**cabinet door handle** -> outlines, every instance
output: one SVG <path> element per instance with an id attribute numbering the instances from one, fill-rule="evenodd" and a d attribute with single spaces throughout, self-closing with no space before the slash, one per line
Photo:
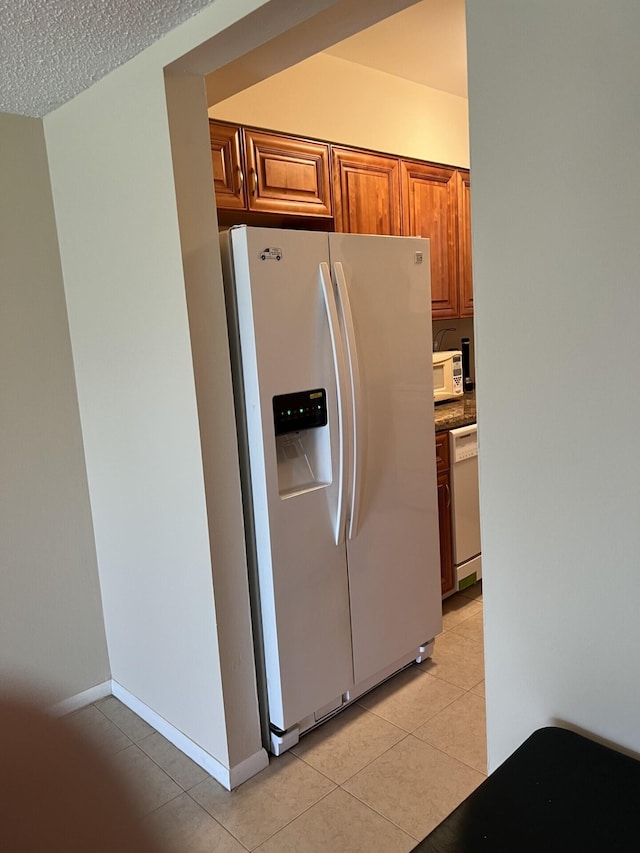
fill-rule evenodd
<path id="1" fill-rule="evenodd" d="M 451 508 L 451 498 L 450 487 L 448 483 L 446 483 L 445 486 L 447 498 L 446 504 L 447 508 Z"/>
<path id="2" fill-rule="evenodd" d="M 242 169 L 238 165 L 236 168 L 238 176 L 237 194 L 242 196 L 244 184 L 244 177 Z"/>
<path id="3" fill-rule="evenodd" d="M 256 196 L 258 188 L 257 173 L 255 169 L 251 167 L 251 173 L 253 181 L 252 191 L 252 195 Z"/>

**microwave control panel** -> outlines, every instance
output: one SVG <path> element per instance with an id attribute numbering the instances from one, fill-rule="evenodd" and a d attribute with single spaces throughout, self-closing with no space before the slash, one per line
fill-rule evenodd
<path id="1" fill-rule="evenodd" d="M 453 392 L 463 391 L 463 376 L 462 359 L 461 355 L 454 355 L 452 362 L 453 384 Z"/>

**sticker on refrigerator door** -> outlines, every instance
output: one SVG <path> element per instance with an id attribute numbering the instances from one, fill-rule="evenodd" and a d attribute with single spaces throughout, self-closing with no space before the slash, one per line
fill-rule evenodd
<path id="1" fill-rule="evenodd" d="M 417 264 L 422 264 L 423 262 L 423 252 L 421 251 L 416 251 L 414 255 L 414 263 Z"/>
<path id="2" fill-rule="evenodd" d="M 266 247 L 261 251 L 260 256 L 261 260 L 273 259 L 280 262 L 282 255 L 282 251 L 280 248 L 270 247 Z"/>

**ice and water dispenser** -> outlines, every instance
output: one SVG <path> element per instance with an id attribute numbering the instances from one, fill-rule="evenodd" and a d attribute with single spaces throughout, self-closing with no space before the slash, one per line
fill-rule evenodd
<path id="1" fill-rule="evenodd" d="M 278 484 L 280 497 L 284 498 L 329 485 L 331 481 L 331 461 L 326 398 L 326 389 L 315 389 L 273 396 L 273 411 L 277 458 Z"/>

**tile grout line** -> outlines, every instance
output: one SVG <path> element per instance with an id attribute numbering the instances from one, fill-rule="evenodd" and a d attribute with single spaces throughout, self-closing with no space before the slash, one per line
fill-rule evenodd
<path id="1" fill-rule="evenodd" d="M 385 815 L 372 805 L 364 800 L 355 793 L 347 789 L 343 786 L 366 768 L 363 768 L 339 786 L 344 792 L 358 801 L 364 806 L 372 811 L 381 818 L 413 839 L 417 841 L 421 840 L 411 833 L 405 828 L 401 826 L 389 817 Z M 404 737 L 393 746 L 396 746 L 403 741 L 410 737 L 412 733 L 407 733 Z M 387 753 L 392 747 L 388 747 L 378 758 Z M 368 766 L 373 762 L 369 762 Z"/>
<path id="2" fill-rule="evenodd" d="M 488 772 L 479 770 L 456 756 L 452 755 L 442 748 L 432 743 L 421 738 L 416 738 L 437 751 L 467 768 L 487 778 Z"/>
<path id="3" fill-rule="evenodd" d="M 389 817 L 383 814 L 373 806 L 363 800 L 356 794 L 347 790 L 340 786 L 342 791 L 355 799 L 364 806 L 369 809 L 379 817 L 406 835 L 418 842 L 422 840 L 416 836 L 407 829 L 401 826 Z"/>
<path id="4" fill-rule="evenodd" d="M 189 791 L 205 780 L 204 779 L 192 785 L 190 789 L 184 788 L 182 784 L 164 767 L 155 760 L 141 745 L 141 743 L 154 735 L 159 733 L 154 729 L 138 741 L 134 741 L 120 726 L 99 708 L 96 709 L 119 730 L 125 735 L 130 742 L 128 746 L 117 752 L 123 752 L 133 746 L 137 747 L 146 757 L 180 789 L 176 795 L 171 797 L 164 803 L 145 813 L 143 817 L 147 818 L 162 808 L 185 794 L 206 814 L 243 846 L 248 850 L 237 838 L 200 804 L 190 795 Z M 219 784 L 209 773 L 205 778 L 210 779 Z"/>
<path id="5" fill-rule="evenodd" d="M 418 842 L 424 840 L 421 838 L 423 837 L 419 838 L 411 832 L 405 827 L 396 822 L 386 815 L 383 814 L 376 808 L 369 803 L 362 799 L 355 793 L 344 788 L 344 785 L 338 786 L 347 794 L 355 798 L 360 803 L 368 808 L 384 820 L 391 824 L 404 833 Z M 477 773 L 486 778 L 487 774 L 482 772 L 476 768 L 469 765 L 454 756 L 435 746 L 432 744 L 426 742 L 428 741 L 421 741 L 425 744 L 443 755 L 447 755 L 446 756 L 469 770 L 473 770 L 476 774 Z M 456 804 L 451 811 L 458 807 Z M 407 737 L 411 737 L 411 734 L 407 734 Z M 349 781 L 348 778 L 345 783 Z M 422 740 L 419 737 L 418 740 Z M 415 737 L 415 735 L 412 736 Z M 400 743 L 400 741 L 397 742 Z"/>
<path id="6" fill-rule="evenodd" d="M 317 768 L 307 762 L 303 757 L 293 755 L 299 760 L 333 784 L 334 788 L 328 792 L 289 821 L 269 837 L 259 843 L 263 844 L 272 838 L 298 818 L 338 789 L 357 800 L 362 805 L 376 814 L 383 820 L 418 842 L 422 840 L 408 830 L 353 792 L 344 787 L 347 783 L 372 764 L 409 737 L 413 737 L 450 759 L 480 775 L 487 777 L 485 773 L 429 742 L 416 737 L 413 732 L 408 732 L 404 729 L 400 729 L 404 734 L 400 740 L 388 747 L 341 783 L 337 783 Z M 469 691 L 464 691 L 458 699 L 465 695 Z M 254 851 L 258 849 L 260 845 L 251 849 Z"/>
<path id="7" fill-rule="evenodd" d="M 361 767 L 341 783 L 337 783 L 317 768 L 307 762 L 301 757 L 296 755 L 295 757 L 304 762 L 309 767 L 319 773 L 337 787 L 344 789 L 343 786 L 360 773 L 391 750 L 395 748 L 407 738 L 413 734 L 413 732 L 408 732 L 397 725 L 395 727 L 404 734 L 400 739 L 393 744 L 385 748 L 384 750 Z M 379 719 L 385 719 L 380 716 Z M 346 793 L 351 793 L 349 792 L 345 790 Z M 390 722 L 386 720 L 384 722 Z"/>
<path id="8" fill-rule="evenodd" d="M 451 705 L 463 697 L 471 689 L 466 689 L 444 681 L 444 678 L 439 680 L 451 686 L 463 691 L 460 695 L 449 701 L 436 711 L 431 714 L 411 730 L 407 730 L 398 724 L 391 721 L 379 714 L 374 709 L 363 709 L 368 711 L 379 719 L 393 726 L 401 731 L 406 735 L 414 734 L 417 729 L 428 722 Z"/>
<path id="9" fill-rule="evenodd" d="M 435 674 L 432 674 L 432 677 L 436 678 L 440 681 L 450 685 L 456 687 L 464 692 L 466 692 L 473 688 L 467 688 L 448 680 L 442 676 L 439 676 Z M 472 687 L 476 686 L 481 682 L 476 682 Z"/>
<path id="10" fill-rule="evenodd" d="M 101 716 L 115 727 L 127 740 L 128 744 L 121 749 L 115 751 L 113 755 L 123 752 L 136 744 L 134 740 L 113 720 L 99 708 L 97 702 L 95 702 L 85 707 L 88 708 L 92 707 L 99 712 Z M 104 698 L 97 701 L 103 702 Z"/>
<path id="11" fill-rule="evenodd" d="M 253 848 L 248 847 L 236 836 L 232 830 L 228 828 L 191 795 L 191 791 L 200 784 L 207 780 L 201 780 L 201 782 L 195 784 L 189 789 L 182 792 L 201 810 L 219 826 L 241 846 L 245 850 L 249 853 Z M 219 785 L 219 783 L 213 777 L 209 776 L 207 777 Z M 261 844 L 268 839 L 264 839 Z"/>
<path id="12" fill-rule="evenodd" d="M 277 835 L 299 818 L 301 817 L 337 790 L 340 786 L 336 784 L 333 780 L 329 780 L 334 784 L 334 788 L 324 794 L 315 802 L 306 807 L 298 814 L 289 820 L 281 827 L 269 836 L 261 841 L 258 845 L 252 848 L 246 848 L 252 853 L 260 848 L 259 847 Z M 324 776 L 326 774 L 320 774 Z"/>
<path id="13" fill-rule="evenodd" d="M 129 734 L 114 720 L 100 708 L 98 706 L 97 702 L 92 704 L 100 713 L 103 717 L 111 723 L 124 735 L 128 738 L 132 745 L 138 745 L 140 741 L 137 741 Z M 139 740 L 144 740 L 152 734 L 157 733 L 157 731 L 151 727 L 152 731 Z M 109 698 L 113 698 L 119 701 L 112 693 L 110 696 L 102 698 L 98 702 L 103 702 Z M 123 705 L 123 707 L 130 711 L 134 715 L 143 722 L 135 713 L 135 712 Z"/>
<path id="14" fill-rule="evenodd" d="M 165 740 L 164 736 L 160 734 L 157 730 L 151 727 L 152 730 L 137 741 L 135 740 L 113 720 L 99 708 L 96 709 L 108 720 L 115 725 L 118 730 L 127 737 L 130 742 L 130 744 L 122 750 L 117 751 L 121 752 L 127 749 L 131 746 L 137 746 L 146 757 L 180 788 L 182 793 L 187 793 L 190 789 L 183 787 L 179 780 L 172 775 L 170 771 L 161 764 L 143 748 L 142 743 L 155 735 L 158 735 Z M 211 779 L 217 782 L 214 777 L 204 771 L 206 774 L 206 778 Z M 203 779 L 191 786 L 192 788 L 204 781 L 206 781 Z M 189 760 L 190 760 L 188 756 L 184 756 Z M 172 742 L 166 741 L 170 744 Z M 133 711 L 131 713 L 136 714 Z"/>
<path id="15" fill-rule="evenodd" d="M 155 807 L 149 811 L 144 814 L 144 818 L 148 818 L 169 804 L 173 802 L 184 794 L 188 794 L 188 792 L 182 789 L 181 789 L 179 793 L 169 799 L 164 803 Z"/>

